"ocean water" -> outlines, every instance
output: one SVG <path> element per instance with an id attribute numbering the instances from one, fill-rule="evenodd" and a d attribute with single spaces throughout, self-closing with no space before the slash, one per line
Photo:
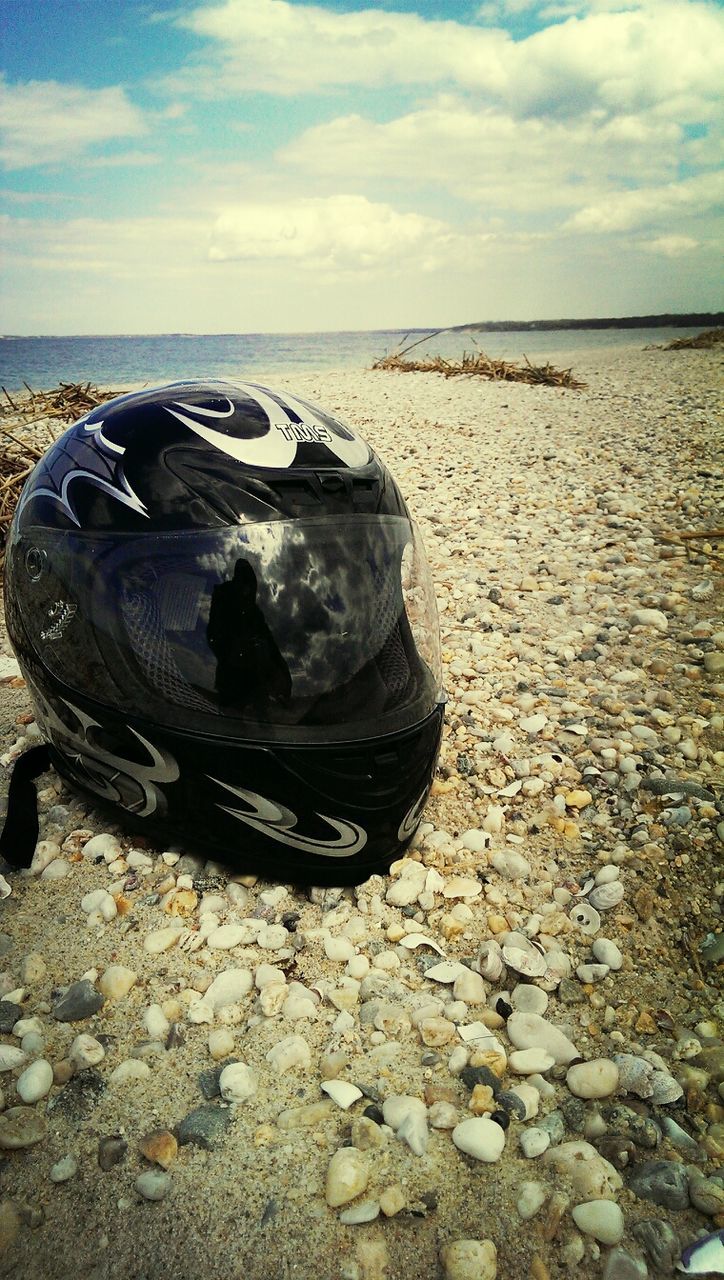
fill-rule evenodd
<path id="1" fill-rule="evenodd" d="M 33 390 L 48 389 L 62 381 L 79 382 L 91 381 L 105 390 L 132 384 L 154 384 L 190 378 L 289 378 L 295 371 L 340 368 L 367 369 L 382 355 L 416 341 L 430 331 L 378 330 L 295 334 L 160 335 L 134 336 L 0 337 L 0 385 L 12 392 L 28 384 Z M 643 347 L 700 331 L 696 328 L 517 331 L 476 333 L 442 332 L 420 343 L 410 355 L 439 354 L 447 358 L 459 357 L 463 351 L 483 350 L 490 356 L 520 361 L 524 354 L 535 363 L 554 353 L 617 347 Z"/>

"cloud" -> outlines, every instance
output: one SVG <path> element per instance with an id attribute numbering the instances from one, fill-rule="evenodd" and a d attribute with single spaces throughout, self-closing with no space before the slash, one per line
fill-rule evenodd
<path id="1" fill-rule="evenodd" d="M 449 98 L 381 125 L 354 114 L 308 130 L 280 152 L 279 158 L 301 173 L 357 182 L 383 177 L 403 186 L 408 193 L 423 188 L 446 190 L 484 212 L 503 210 L 529 211 L 577 208 L 600 198 L 618 184 L 636 181 L 661 182 L 675 176 L 681 130 L 672 123 L 626 116 L 611 120 L 586 117 L 570 121 L 530 120 L 523 125 L 508 113 L 494 108 L 475 109 L 466 102 Z"/>
<path id="2" fill-rule="evenodd" d="M 147 130 L 143 115 L 128 99 L 121 87 L 91 89 L 49 81 L 32 81 L 10 85 L 0 72 L 0 161 L 7 169 L 21 169 L 39 165 L 57 164 L 75 158 L 94 145 L 121 138 L 143 136 Z"/>
<path id="3" fill-rule="evenodd" d="M 699 247 L 699 242 L 691 237 L 683 235 L 670 235 L 668 236 L 661 236 L 643 244 L 642 247 L 648 252 L 663 255 L 670 258 L 678 257 L 691 252 Z"/>
<path id="4" fill-rule="evenodd" d="M 715 208 L 724 201 L 724 173 L 704 174 L 669 184 L 616 193 L 600 203 L 589 205 L 581 209 L 568 220 L 566 228 L 576 232 L 617 233 L 652 227 L 668 227 L 672 219 L 702 215 Z"/>
<path id="5" fill-rule="evenodd" d="M 307 270 L 356 270 L 388 265 L 422 252 L 429 256 L 443 248 L 450 238 L 449 228 L 437 220 L 417 213 L 399 213 L 388 205 L 372 202 L 361 196 L 341 194 L 326 198 L 310 198 L 287 202 L 248 204 L 227 210 L 218 217 L 213 229 L 209 254 L 212 261 L 249 260 L 286 261 Z"/>
<path id="6" fill-rule="evenodd" d="M 318 94 L 339 88 L 401 86 L 453 86 L 480 94 L 520 116 L 544 113 L 570 116 L 595 107 L 614 112 L 656 107 L 666 118 L 714 116 L 724 75 L 724 14 L 697 0 L 641 0 L 622 10 L 612 6 L 549 26 L 515 42 L 506 31 L 376 9 L 342 14 L 311 4 L 291 4 L 283 0 L 224 0 L 194 9 L 176 21 L 216 45 L 216 57 L 211 64 L 205 56 L 168 84 L 200 96 L 224 96 L 260 92 L 288 95 Z"/>

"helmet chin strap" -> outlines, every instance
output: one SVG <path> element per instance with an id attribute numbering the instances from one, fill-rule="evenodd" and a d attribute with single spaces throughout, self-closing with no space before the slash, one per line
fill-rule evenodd
<path id="1" fill-rule="evenodd" d="M 37 792 L 33 781 L 51 768 L 51 759 L 48 745 L 42 744 L 25 751 L 14 764 L 9 786 L 5 823 L 0 839 L 0 855 L 12 868 L 21 869 L 30 867 L 37 842 L 39 829 L 37 806 Z"/>

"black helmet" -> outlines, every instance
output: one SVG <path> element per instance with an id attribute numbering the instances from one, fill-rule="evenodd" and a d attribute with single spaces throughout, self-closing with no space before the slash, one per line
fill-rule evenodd
<path id="1" fill-rule="evenodd" d="M 254 384 L 183 382 L 115 398 L 68 429 L 37 464 L 22 493 L 8 539 L 5 596 L 8 630 L 57 770 L 72 783 L 119 807 L 150 834 L 268 877 L 308 883 L 357 883 L 399 856 L 417 826 L 434 774 L 442 726 L 439 636 L 434 595 L 419 536 L 392 476 L 363 440 L 327 413 L 295 397 Z"/>

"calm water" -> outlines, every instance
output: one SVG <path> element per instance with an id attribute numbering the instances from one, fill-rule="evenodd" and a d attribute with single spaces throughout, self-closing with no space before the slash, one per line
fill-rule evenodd
<path id="1" fill-rule="evenodd" d="M 103 388 L 142 383 L 154 384 L 178 379 L 212 377 L 235 378 L 268 376 L 287 377 L 295 371 L 335 368 L 368 369 L 376 358 L 422 336 L 426 331 L 379 330 L 375 331 L 280 334 L 182 335 L 0 338 L 0 384 L 10 391 L 22 389 L 24 380 L 35 390 L 53 387 L 60 381 L 80 382 L 89 380 Z M 417 346 L 415 354 L 439 354 L 452 358 L 480 346 L 488 355 L 520 361 L 524 352 L 531 360 L 567 350 L 594 350 L 612 346 L 638 348 L 699 331 L 695 329 L 658 329 L 515 331 L 470 334 L 442 333 Z"/>

